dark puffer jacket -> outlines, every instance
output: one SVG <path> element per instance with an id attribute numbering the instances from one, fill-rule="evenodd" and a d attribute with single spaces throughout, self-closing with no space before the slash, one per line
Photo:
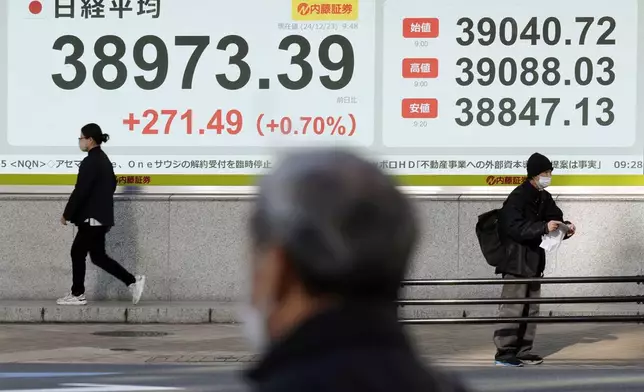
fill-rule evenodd
<path id="1" fill-rule="evenodd" d="M 542 235 L 547 233 L 547 223 L 552 220 L 563 222 L 563 213 L 557 206 L 550 193 L 544 190 L 539 192 L 528 180 L 513 190 L 504 203 L 500 216 L 500 234 L 506 249 L 506 260 L 496 268 L 496 274 L 508 274 L 523 277 L 540 277 L 545 269 L 545 252 L 540 246 Z"/>

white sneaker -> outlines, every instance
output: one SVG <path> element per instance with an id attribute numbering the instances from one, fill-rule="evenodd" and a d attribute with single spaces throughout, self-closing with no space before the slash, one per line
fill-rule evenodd
<path id="1" fill-rule="evenodd" d="M 132 302 L 134 305 L 138 304 L 140 300 L 144 290 L 145 285 L 146 277 L 142 275 L 137 275 L 136 277 L 136 281 L 135 283 L 130 285 L 129 288 L 131 292 L 132 296 Z"/>
<path id="2" fill-rule="evenodd" d="M 82 306 L 87 304 L 87 301 L 83 293 L 81 296 L 75 296 L 70 293 L 71 294 L 67 294 L 65 297 L 59 298 L 56 302 L 57 304 L 63 306 Z"/>

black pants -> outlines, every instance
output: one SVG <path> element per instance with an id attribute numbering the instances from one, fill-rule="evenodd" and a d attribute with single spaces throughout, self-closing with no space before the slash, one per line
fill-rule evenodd
<path id="1" fill-rule="evenodd" d="M 86 270 L 86 257 L 89 252 L 89 254 L 93 263 L 118 279 L 128 286 L 136 282 L 136 278 L 117 262 L 109 257 L 106 252 L 105 245 L 106 234 L 109 230 L 109 227 L 99 226 L 93 226 L 86 223 L 78 226 L 78 232 L 75 238 L 71 249 L 71 253 L 73 273 L 73 284 L 71 290 L 72 295 L 78 296 L 85 293 L 85 289 L 84 285 Z"/>
<path id="2" fill-rule="evenodd" d="M 536 335 L 537 326 L 533 323 L 521 323 L 517 324 L 503 324 L 494 334 L 494 342 L 497 348 L 496 359 L 504 359 L 509 357 L 518 356 L 529 353 L 532 349 Z M 540 284 L 504 284 L 502 292 L 501 298 L 539 298 L 541 295 Z M 534 317 L 539 315 L 540 308 L 539 304 L 504 304 L 499 306 L 500 312 L 500 317 Z M 504 279 L 520 278 L 518 276 L 504 275 Z"/>

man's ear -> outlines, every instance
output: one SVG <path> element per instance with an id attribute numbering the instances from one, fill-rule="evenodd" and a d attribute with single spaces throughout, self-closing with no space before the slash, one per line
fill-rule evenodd
<path id="1" fill-rule="evenodd" d="M 277 264 L 276 269 L 278 272 L 276 298 L 279 301 L 287 297 L 296 286 L 298 282 L 296 272 L 290 259 L 287 255 L 287 252 L 282 248 L 276 248 L 274 258 Z"/>
<path id="2" fill-rule="evenodd" d="M 286 256 L 286 252 L 280 247 L 272 247 L 262 252 L 264 253 L 259 263 L 261 263 L 261 275 L 265 285 L 266 295 L 270 295 L 275 301 L 279 302 L 289 294 L 293 287 L 296 280 L 296 275 L 291 263 Z"/>

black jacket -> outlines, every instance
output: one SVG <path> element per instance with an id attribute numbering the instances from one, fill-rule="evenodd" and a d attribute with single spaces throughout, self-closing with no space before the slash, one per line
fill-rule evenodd
<path id="1" fill-rule="evenodd" d="M 500 235 L 506 249 L 506 260 L 496 268 L 496 274 L 509 274 L 524 277 L 540 277 L 545 269 L 545 252 L 540 246 L 542 236 L 547 233 L 547 223 L 552 220 L 563 222 L 563 213 L 557 206 L 550 193 L 544 190 L 539 192 L 530 182 L 526 182 L 514 189 L 505 201 L 500 214 Z"/>
<path id="2" fill-rule="evenodd" d="M 75 187 L 70 197 L 63 214 L 65 219 L 77 225 L 81 224 L 89 218 L 94 218 L 104 226 L 114 226 L 113 196 L 117 186 L 117 182 L 110 159 L 100 147 L 95 147 L 89 151 L 87 156 L 81 163 Z"/>
<path id="3" fill-rule="evenodd" d="M 397 311 L 395 306 L 346 305 L 326 312 L 309 320 L 280 342 L 273 346 L 261 363 L 246 374 L 257 391 L 266 392 L 462 392 L 466 390 L 438 372 L 425 368 L 414 354 L 397 319 Z"/>

